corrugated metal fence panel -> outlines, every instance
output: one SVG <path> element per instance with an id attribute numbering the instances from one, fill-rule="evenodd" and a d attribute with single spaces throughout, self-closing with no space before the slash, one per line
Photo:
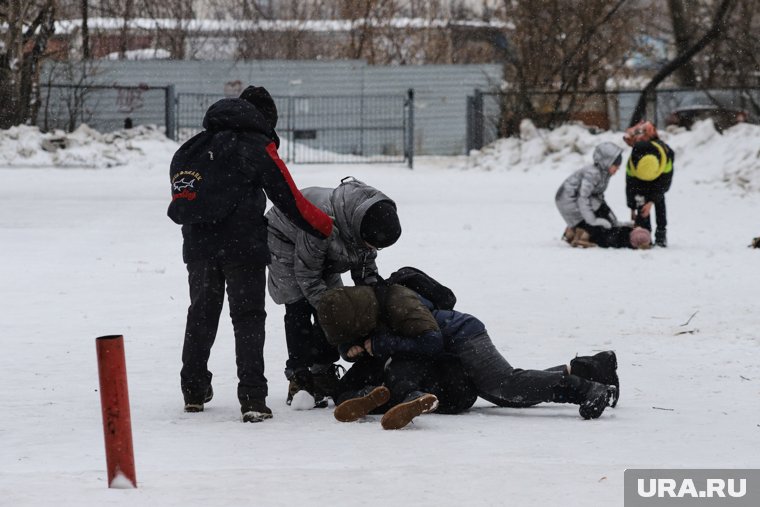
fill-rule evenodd
<path id="1" fill-rule="evenodd" d="M 488 89 L 499 84 L 501 80 L 502 70 L 499 65 L 428 65 L 424 66 L 368 67 L 365 72 L 366 78 L 365 93 L 402 93 L 410 87 L 415 90 L 415 154 L 420 155 L 457 155 L 464 154 L 466 149 L 466 105 L 467 97 L 475 88 Z"/>
<path id="2" fill-rule="evenodd" d="M 415 110 L 416 153 L 422 155 L 456 155 L 464 153 L 466 97 L 476 88 L 486 89 L 500 81 L 501 68 L 497 65 L 368 66 L 364 61 L 353 60 L 339 61 L 302 61 L 280 60 L 255 61 L 98 61 L 96 75 L 90 80 L 95 84 L 103 84 L 164 86 L 174 84 L 178 93 L 197 93 L 235 96 L 248 84 L 264 86 L 277 96 L 299 96 L 404 94 L 410 88 L 415 89 L 417 106 Z"/>

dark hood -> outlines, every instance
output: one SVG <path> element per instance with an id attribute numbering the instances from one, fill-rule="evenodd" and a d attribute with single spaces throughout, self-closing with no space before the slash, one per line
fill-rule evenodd
<path id="1" fill-rule="evenodd" d="M 273 139 L 279 146 L 279 140 L 274 130 L 270 128 L 269 124 L 263 114 L 252 104 L 245 100 L 237 98 L 227 98 L 218 101 L 209 107 L 203 119 L 203 126 L 205 130 L 214 131 L 232 130 L 237 131 L 254 131 L 265 135 Z"/>

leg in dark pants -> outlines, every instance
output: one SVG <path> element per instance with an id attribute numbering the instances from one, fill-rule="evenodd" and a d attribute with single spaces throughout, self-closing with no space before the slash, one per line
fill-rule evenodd
<path id="1" fill-rule="evenodd" d="M 209 261 L 200 261 L 187 264 L 190 298 L 182 356 L 181 385 L 186 403 L 202 403 L 213 376 L 207 369 L 208 358 L 215 339 L 224 297 L 224 276 L 221 269 L 216 263 Z"/>
<path id="2" fill-rule="evenodd" d="M 478 395 L 490 402 L 502 407 L 523 407 L 542 402 L 554 401 L 556 390 L 566 375 L 558 371 L 524 370 L 513 368 L 495 347 L 486 332 L 475 336 L 455 341 L 450 350 L 461 362 L 463 369 L 472 380 L 477 389 Z"/>
<path id="3" fill-rule="evenodd" d="M 266 278 L 264 266 L 239 263 L 224 265 L 222 269 L 227 283 L 227 292 L 231 317 L 234 330 L 238 380 L 238 398 L 243 408 L 249 407 L 252 401 L 263 402 L 267 395 L 267 381 L 264 375 L 264 363 L 263 352 L 265 340 L 265 288 Z"/>
<path id="4" fill-rule="evenodd" d="M 288 359 L 286 363 L 286 377 L 291 378 L 294 373 L 307 369 L 315 364 L 330 364 L 338 359 L 338 353 L 327 341 L 323 332 L 317 321 L 316 311 L 305 298 L 294 303 L 286 304 L 284 321 L 287 347 L 288 351 Z"/>
<path id="5" fill-rule="evenodd" d="M 346 372 L 340 379 L 338 383 L 339 388 L 335 400 L 335 404 L 338 405 L 344 401 L 361 395 L 360 391 L 366 387 L 383 385 L 384 377 L 384 361 L 375 358 L 370 356 L 363 356 L 356 361 Z"/>

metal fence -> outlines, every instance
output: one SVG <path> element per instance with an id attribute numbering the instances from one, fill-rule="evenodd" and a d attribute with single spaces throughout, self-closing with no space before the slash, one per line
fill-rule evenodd
<path id="1" fill-rule="evenodd" d="M 569 122 L 579 122 L 602 129 L 623 130 L 627 127 L 642 91 L 583 92 L 561 95 L 556 92 L 535 91 L 526 94 L 495 92 L 484 92 L 476 90 L 467 100 L 466 124 L 467 150 L 479 149 L 499 138 L 519 135 L 519 123 L 524 119 L 531 119 L 538 127 L 551 128 Z M 741 111 L 744 121 L 760 124 L 760 89 L 756 88 L 696 89 L 665 89 L 653 91 L 648 102 L 645 117 L 661 128 L 679 122 L 679 117 L 690 111 L 709 113 L 711 109 L 735 112 Z"/>
<path id="2" fill-rule="evenodd" d="M 414 93 L 410 89 L 406 95 L 288 96 L 273 97 L 278 107 L 279 116 L 277 130 L 282 142 L 279 153 L 285 161 L 296 163 L 343 163 L 406 162 L 412 168 L 414 153 Z M 224 96 L 192 93 L 180 93 L 177 97 L 177 139 L 184 141 L 202 129 L 202 119 L 208 107 Z"/>
<path id="3" fill-rule="evenodd" d="M 45 131 L 57 129 L 72 131 L 83 123 L 101 132 L 108 132 L 127 127 L 145 124 L 157 125 L 164 128 L 167 136 L 173 139 L 176 132 L 174 90 L 174 86 L 120 86 L 61 84 L 42 84 L 36 117 L 36 125 Z"/>

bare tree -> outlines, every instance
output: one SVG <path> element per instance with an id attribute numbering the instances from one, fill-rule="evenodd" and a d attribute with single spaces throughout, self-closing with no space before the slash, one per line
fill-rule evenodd
<path id="1" fill-rule="evenodd" d="M 504 111 L 511 115 L 503 127 L 507 135 L 511 134 L 522 117 L 531 117 L 541 125 L 550 127 L 567 120 L 575 109 L 579 90 L 604 90 L 605 82 L 622 64 L 626 55 L 636 44 L 636 28 L 644 16 L 636 6 L 623 0 L 549 0 L 538 2 L 516 2 L 504 0 L 502 8 L 497 14 L 514 28 L 505 30 L 497 44 L 501 48 L 510 103 L 504 106 Z M 537 90 L 551 93 L 536 94 Z"/>
<path id="2" fill-rule="evenodd" d="M 629 125 L 635 125 L 645 116 L 647 103 L 651 94 L 661 82 L 682 66 L 688 62 L 698 53 L 710 44 L 724 36 L 726 23 L 738 0 L 721 0 L 713 15 L 710 29 L 693 44 L 684 51 L 679 53 L 661 68 L 643 89 L 633 113 Z"/>
<path id="3" fill-rule="evenodd" d="M 47 48 L 48 42 L 55 29 L 54 23 L 56 8 L 55 0 L 3 0 L 0 4 L 0 25 L 5 24 L 0 54 L 0 128 L 7 128 L 13 125 L 28 122 L 31 118 L 32 104 L 36 95 L 35 87 L 41 62 Z"/>

